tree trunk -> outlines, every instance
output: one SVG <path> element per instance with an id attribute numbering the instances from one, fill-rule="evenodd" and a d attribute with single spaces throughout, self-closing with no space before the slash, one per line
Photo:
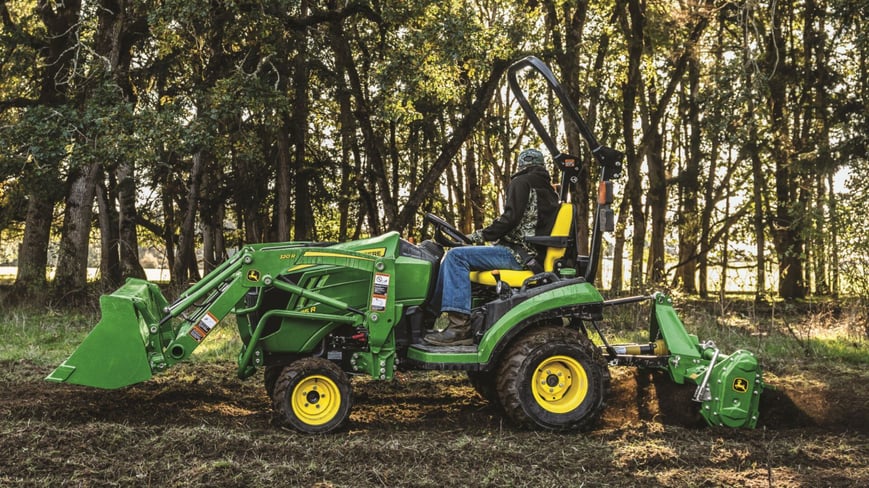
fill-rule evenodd
<path id="1" fill-rule="evenodd" d="M 580 101 L 580 69 L 579 58 L 588 8 L 588 1 L 581 0 L 572 4 L 566 3 L 560 6 L 564 18 L 560 18 L 555 1 L 546 1 L 546 19 L 552 39 L 556 62 L 561 72 L 561 83 L 568 98 L 578 107 L 584 106 Z M 581 255 L 587 255 L 589 247 L 589 194 L 589 165 L 591 158 L 577 127 L 562 110 L 563 124 L 567 146 L 566 152 L 581 158 L 583 169 L 582 174 L 573 190 L 575 196 L 573 200 L 576 204 L 578 232 L 577 252 Z M 594 120 L 588 120 L 589 127 L 594 129 Z M 553 139 L 558 134 L 552 131 Z M 554 124 L 556 117 L 550 117 Z M 571 6 L 575 6 L 575 10 L 571 11 Z"/>
<path id="2" fill-rule="evenodd" d="M 835 298 L 839 298 L 839 287 L 840 275 L 839 262 L 838 227 L 837 223 L 838 219 L 837 200 L 834 184 L 834 178 L 832 172 L 827 175 L 828 181 L 828 185 L 830 189 L 828 206 L 829 208 L 830 230 L 831 281 L 831 295 Z"/>
<path id="3" fill-rule="evenodd" d="M 64 218 L 59 247 L 57 268 L 55 274 L 55 284 L 62 294 L 77 293 L 83 291 L 86 285 L 90 234 L 96 183 L 98 177 L 102 172 L 101 166 L 95 162 L 78 170 L 72 171 L 69 178 L 69 188 L 65 206 Z"/>
<path id="4" fill-rule="evenodd" d="M 160 197 L 161 208 L 163 215 L 163 231 L 161 235 L 166 253 L 166 267 L 174 273 L 175 268 L 176 256 L 175 252 L 178 241 L 174 232 L 177 222 L 176 210 L 173 201 L 177 188 L 174 175 L 166 168 L 161 168 L 165 173 L 159 176 L 162 190 Z M 163 150 L 161 152 L 164 160 L 168 162 L 167 167 L 172 167 L 176 157 L 173 153 Z"/>
<path id="5" fill-rule="evenodd" d="M 753 72 L 749 65 L 749 58 L 747 48 L 744 56 L 745 66 L 745 85 L 746 111 L 745 118 L 748 124 L 748 141 L 745 148 L 751 161 L 752 182 L 753 226 L 755 234 L 756 244 L 755 250 L 756 256 L 756 280 L 755 301 L 762 300 L 766 292 L 766 240 L 766 218 L 765 220 L 766 206 L 764 199 L 766 184 L 764 166 L 760 156 L 760 150 L 758 145 L 759 137 L 757 125 L 757 117 L 753 85 Z M 748 44 L 748 25 L 743 27 L 743 37 L 746 47 Z"/>
<path id="6" fill-rule="evenodd" d="M 692 57 L 689 63 L 689 85 L 686 103 L 687 107 L 687 124 L 689 132 L 689 138 L 685 165 L 679 176 L 679 183 L 680 205 L 677 220 L 679 228 L 679 266 L 676 271 L 678 285 L 687 293 L 693 294 L 697 291 L 695 275 L 697 266 L 698 234 L 698 196 L 700 189 L 699 175 L 701 162 L 703 158 L 701 151 L 701 130 L 699 103 L 698 99 L 699 94 L 700 69 L 696 58 Z M 709 174 L 709 179 L 713 179 L 713 175 Z"/>
<path id="7" fill-rule="evenodd" d="M 806 294 L 803 278 L 803 265 L 802 256 L 804 249 L 801 234 L 806 208 L 800 208 L 798 198 L 799 176 L 795 170 L 785 112 L 787 105 L 786 77 L 778 65 L 782 50 L 786 46 L 784 37 L 782 33 L 781 16 L 774 16 L 767 43 L 767 55 L 765 64 L 771 75 L 768 81 L 768 101 L 770 108 L 770 132 L 773 138 L 770 150 L 775 166 L 774 172 L 776 205 L 773 225 L 775 246 L 779 265 L 779 295 L 786 299 L 804 298 Z"/>
<path id="8" fill-rule="evenodd" d="M 815 199 L 814 206 L 815 226 L 813 243 L 814 259 L 815 293 L 819 295 L 830 295 L 830 290 L 827 274 L 827 257 L 829 253 L 827 246 L 827 239 L 825 207 L 828 202 L 826 184 L 826 180 L 822 172 L 815 174 L 815 190 L 814 195 Z"/>
<path id="9" fill-rule="evenodd" d="M 54 200 L 48 195 L 37 190 L 29 195 L 27 207 L 24 234 L 18 253 L 18 268 L 14 287 L 26 293 L 30 290 L 36 290 L 44 288 L 46 281 L 48 247 L 53 216 Z"/>
<path id="10" fill-rule="evenodd" d="M 339 106 L 339 118 L 341 141 L 341 180 L 338 204 L 339 218 L 339 232 L 338 241 L 348 240 L 349 232 L 350 209 L 353 198 L 351 194 L 353 186 L 353 167 L 351 160 L 353 156 L 355 126 L 353 122 L 351 102 L 347 89 L 343 82 L 343 72 L 339 72 L 337 94 Z"/>
<path id="11" fill-rule="evenodd" d="M 119 234 L 119 248 L 121 273 L 123 277 L 145 278 L 145 272 L 140 262 L 137 226 L 136 189 L 133 163 L 126 161 L 122 161 L 116 170 L 117 186 L 117 195 L 119 211 L 117 215 Z"/>
<path id="12" fill-rule="evenodd" d="M 806 49 L 807 63 L 815 74 L 814 79 L 813 129 L 815 142 L 813 146 L 817 148 L 816 175 L 816 194 L 814 218 L 815 224 L 814 240 L 815 258 L 815 272 L 816 294 L 827 295 L 831 293 L 830 279 L 828 275 L 829 259 L 831 255 L 829 233 L 833 226 L 828 226 L 828 205 L 830 201 L 827 196 L 828 190 L 832 197 L 833 187 L 826 188 L 827 175 L 833 174 L 838 166 L 831 153 L 830 134 L 831 117 L 825 116 L 830 107 L 829 87 L 835 83 L 830 73 L 825 10 L 826 5 L 820 6 L 814 0 L 806 2 Z"/>
<path id="13" fill-rule="evenodd" d="M 306 148 L 308 132 L 309 102 L 308 96 L 309 72 L 307 64 L 307 50 L 308 36 L 307 29 L 301 29 L 295 37 L 298 51 L 293 62 L 293 104 L 291 128 L 293 136 L 294 149 L 293 154 L 293 167 L 295 176 L 294 187 L 295 202 L 294 207 L 294 240 L 312 240 L 316 238 L 313 212 L 310 189 L 310 179 L 313 173 L 307 168 L 306 159 Z M 300 7 L 301 16 L 306 16 L 309 8 L 307 0 L 301 0 Z"/>
<path id="14" fill-rule="evenodd" d="M 118 215 L 111 203 L 113 192 L 112 185 L 107 186 L 102 182 L 96 186 L 96 197 L 98 205 L 98 218 L 101 237 L 101 254 L 100 273 L 102 286 L 106 289 L 113 289 L 120 285 L 123 279 L 120 260 L 119 243 Z"/>
<path id="15" fill-rule="evenodd" d="M 216 268 L 224 260 L 223 245 L 223 227 L 224 203 L 220 195 L 205 190 L 200 198 L 199 206 L 200 222 L 202 238 L 202 265 L 205 275 Z M 218 176 L 214 171 L 204 170 L 202 177 L 201 187 L 205 189 L 213 189 L 218 187 Z"/>
<path id="16" fill-rule="evenodd" d="M 184 286 L 198 278 L 195 249 L 194 245 L 196 216 L 199 208 L 199 195 L 203 172 L 206 165 L 205 161 L 206 157 L 203 150 L 198 150 L 193 156 L 185 207 L 179 235 L 175 263 L 174 263 L 172 280 L 175 284 Z"/>
<path id="17" fill-rule="evenodd" d="M 478 168 L 479 165 L 473 139 L 469 139 L 465 160 L 465 167 L 467 186 L 467 200 L 466 213 L 464 217 L 464 221 L 466 228 L 473 230 L 482 229 L 484 225 L 484 207 L 485 203 Z"/>
<path id="18" fill-rule="evenodd" d="M 46 276 L 48 257 L 48 247 L 55 203 L 64 196 L 57 190 L 63 187 L 57 175 L 61 162 L 61 156 L 56 159 L 36 161 L 36 165 L 45 169 L 37 175 L 24 175 L 29 192 L 23 240 L 18 256 L 18 270 L 14 287 L 23 292 L 43 288 L 47 281 Z M 66 103 L 69 84 L 57 82 L 68 78 L 73 68 L 74 47 L 78 42 L 81 0 L 72 0 L 55 4 L 42 2 L 34 8 L 45 28 L 44 38 L 39 41 L 45 45 L 39 50 L 40 58 L 36 64 L 40 68 L 38 104 L 42 106 L 58 107 Z"/>
<path id="19" fill-rule="evenodd" d="M 649 187 L 646 198 L 646 202 L 650 209 L 650 223 L 651 233 L 647 269 L 648 283 L 659 284 L 664 278 L 664 266 L 665 252 L 664 241 L 666 230 L 666 213 L 668 202 L 668 191 L 666 177 L 666 171 L 663 153 L 663 136 L 660 132 L 660 127 L 656 125 L 650 125 L 644 132 L 645 149 L 649 178 Z"/>
<path id="20" fill-rule="evenodd" d="M 724 233 L 722 240 L 722 244 L 721 251 L 722 255 L 721 262 L 721 268 L 719 292 L 719 303 L 724 303 L 728 280 L 727 279 L 729 264 L 729 233 Z M 724 207 L 725 220 L 729 219 L 730 215 L 730 198 L 729 196 L 725 198 L 725 209 Z"/>
<path id="21" fill-rule="evenodd" d="M 622 118 L 628 180 L 625 187 L 625 203 L 621 204 L 619 220 L 626 219 L 628 207 L 633 225 L 631 247 L 630 290 L 634 292 L 641 290 L 643 282 L 642 265 L 645 246 L 646 222 L 642 206 L 642 184 L 640 172 L 640 158 L 635 143 L 634 120 L 638 92 L 642 87 L 642 80 L 640 72 L 640 65 L 643 52 L 643 44 L 644 16 L 638 0 L 626 0 L 627 4 L 628 16 L 621 15 L 622 27 L 628 40 L 628 68 L 627 79 L 622 86 L 623 99 Z"/>
<path id="22" fill-rule="evenodd" d="M 291 240 L 290 231 L 291 187 L 290 167 L 292 159 L 290 149 L 291 144 L 289 134 L 291 124 L 288 116 L 282 114 L 280 118 L 281 123 L 277 131 L 277 161 L 275 190 L 276 206 L 275 210 L 276 232 L 276 240 L 281 241 Z"/>

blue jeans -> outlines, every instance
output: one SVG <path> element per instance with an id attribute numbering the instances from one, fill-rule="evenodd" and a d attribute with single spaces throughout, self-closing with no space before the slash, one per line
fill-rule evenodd
<path id="1" fill-rule="evenodd" d="M 524 268 L 517 260 L 507 247 L 494 245 L 492 246 L 467 246 L 452 248 L 445 255 L 441 263 L 435 293 L 431 302 L 434 307 L 440 302 L 440 312 L 454 312 L 469 314 L 471 307 L 471 284 L 468 272 L 475 271 L 485 271 L 497 269 L 503 269 L 520 270 Z"/>

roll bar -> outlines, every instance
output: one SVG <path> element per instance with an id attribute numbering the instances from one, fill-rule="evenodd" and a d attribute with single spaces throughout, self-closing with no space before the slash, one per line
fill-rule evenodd
<path id="1" fill-rule="evenodd" d="M 593 225 L 591 250 L 585 276 L 586 281 L 593 282 L 599 265 L 602 234 L 605 230 L 612 230 L 613 218 L 611 191 L 611 180 L 621 177 L 623 153 L 613 148 L 601 145 L 581 116 L 548 66 L 535 56 L 528 56 L 513 63 L 508 69 L 508 84 L 515 97 L 550 153 L 555 163 L 562 172 L 560 198 L 565 203 L 567 199 L 569 184 L 577 182 L 581 170 L 578 157 L 569 155 L 560 151 L 551 135 L 542 123 L 527 98 L 518 81 L 518 73 L 529 68 L 542 76 L 561 104 L 563 111 L 576 126 L 589 147 L 593 156 L 601 168 L 600 177 L 600 190 Z"/>

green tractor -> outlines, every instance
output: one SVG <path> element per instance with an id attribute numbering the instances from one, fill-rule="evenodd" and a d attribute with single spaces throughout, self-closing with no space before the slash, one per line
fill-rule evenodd
<path id="1" fill-rule="evenodd" d="M 758 401 L 764 386 L 756 356 L 744 350 L 723 356 L 712 342 L 702 342 L 686 331 L 665 294 L 606 300 L 593 284 L 601 257 L 602 233 L 613 230 L 612 181 L 620 175 L 622 154 L 598 143 L 546 65 L 533 56 L 515 62 L 508 70 L 508 84 L 547 147 L 561 175 L 561 206 L 550 236 L 535 236 L 535 244 L 545 249 L 542 272 L 503 270 L 474 272 L 473 345 L 445 347 L 427 345 L 422 339 L 435 321 L 428 305 L 445 247 L 464 245 L 465 235 L 431 213 L 424 218 L 433 228 L 433 240 L 414 245 L 393 232 L 364 240 L 335 244 L 308 242 L 269 243 L 245 246 L 170 304 L 155 284 L 132 278 L 112 294 L 101 297 L 101 320 L 72 355 L 46 378 L 50 381 L 114 389 L 142 382 L 187 358 L 229 313 L 234 313 L 243 346 L 238 357 L 238 377 L 247 378 L 261 370 L 277 416 L 283 423 L 305 433 L 326 433 L 344 426 L 354 401 L 349 376 L 362 375 L 389 381 L 401 370 L 465 370 L 472 385 L 516 424 L 551 430 L 583 429 L 592 425 L 602 412 L 610 384 L 609 365 L 628 365 L 665 370 L 676 384 L 694 383 L 701 415 L 711 426 L 754 427 L 758 419 Z M 542 76 L 588 144 L 599 167 L 600 181 L 589 256 L 577 255 L 577 218 L 568 190 L 582 174 L 576 157 L 561 153 L 522 92 L 517 76 L 524 70 Z M 651 301 L 648 344 L 609 344 L 598 325 L 609 307 L 641 301 Z"/>

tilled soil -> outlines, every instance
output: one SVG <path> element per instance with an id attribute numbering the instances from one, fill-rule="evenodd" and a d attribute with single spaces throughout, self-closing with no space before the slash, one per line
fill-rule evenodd
<path id="1" fill-rule="evenodd" d="M 704 427 L 691 399 L 693 387 L 672 384 L 665 375 L 614 367 L 612 389 L 605 412 L 595 428 L 588 432 L 552 433 L 515 428 L 473 390 L 463 373 L 403 373 L 393 382 L 354 379 L 355 402 L 348 426 L 338 433 L 311 437 L 275 426 L 269 400 L 259 379 L 237 380 L 233 366 L 199 362 L 182 365 L 141 385 L 110 391 L 42 382 L 50 369 L 21 361 L 0 363 L 0 486 L 489 486 L 869 486 L 869 373 L 851 368 L 826 366 L 785 375 L 765 374 L 769 387 L 762 397 L 760 425 L 754 430 L 727 430 Z"/>

